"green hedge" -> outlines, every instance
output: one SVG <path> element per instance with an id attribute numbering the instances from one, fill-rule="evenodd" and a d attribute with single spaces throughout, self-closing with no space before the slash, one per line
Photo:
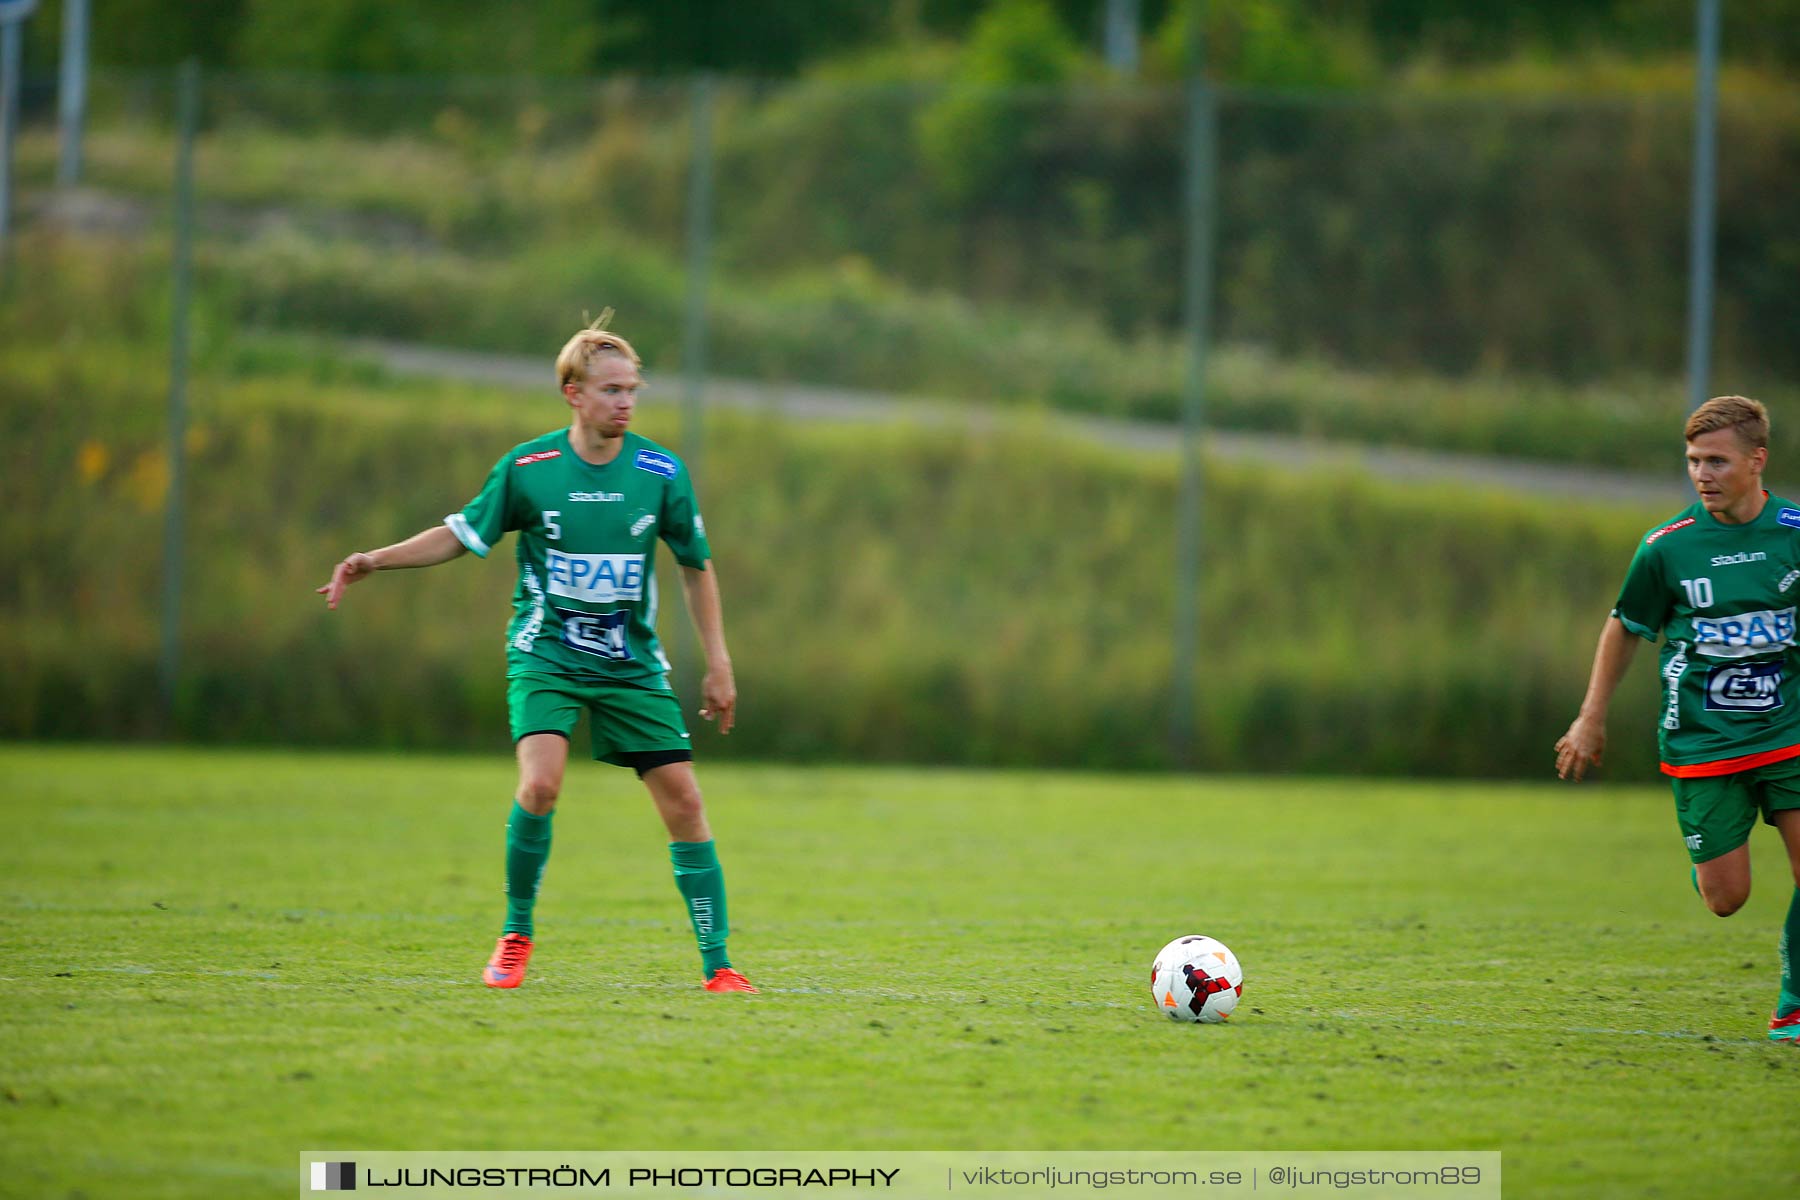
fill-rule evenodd
<path id="1" fill-rule="evenodd" d="M 611 303 L 658 381 L 677 386 L 684 295 L 679 271 L 652 250 L 594 239 L 567 253 L 538 252 L 492 261 L 449 252 L 396 256 L 362 244 L 286 231 L 202 248 L 199 274 L 202 333 L 249 353 L 286 345 L 283 356 L 336 355 L 330 335 L 418 340 L 454 348 L 536 353 L 561 344 L 583 313 Z M 861 390 L 1170 422 L 1180 413 L 1181 353 L 1171 338 L 1121 342 L 1091 321 L 1064 320 L 942 296 L 915 296 L 848 267 L 760 289 L 729 281 L 714 288 L 709 339 L 713 373 L 770 382 L 795 379 Z M 1574 387 L 1529 377 L 1448 378 L 1423 372 L 1364 372 L 1275 356 L 1247 345 L 1224 345 L 1208 354 L 1207 420 L 1216 427 L 1670 473 L 1678 480 L 1685 393 L 1675 381 L 1644 376 Z M 101 308 L 137 336 L 155 337 L 164 327 L 166 259 L 127 240 L 27 235 L 17 251 L 22 277 L 32 280 L 35 336 L 62 337 L 94 327 Z M 1800 399 L 1789 386 L 1750 390 L 1774 409 L 1772 452 L 1777 468 L 1800 461 Z M 315 330 L 313 337 L 230 336 L 245 329 Z"/>
<path id="2" fill-rule="evenodd" d="M 938 428 L 848 429 L 716 416 L 709 424 L 699 480 L 719 563 L 743 703 L 741 728 L 726 741 L 701 734 L 707 756 L 1146 768 L 1167 766 L 1175 462 L 1097 448 L 1055 427 L 978 434 Z M 1300 474 L 1215 461 L 1207 497 L 1199 720 L 1190 735 L 1210 770 L 1538 776 L 1581 696 L 1593 640 L 1638 532 L 1662 513 L 1594 511 L 1446 488 L 1395 488 L 1343 473 Z M 193 402 L 179 733 L 190 740 L 504 749 L 502 626 L 513 577 L 508 556 L 377 578 L 328 615 L 313 591 L 344 551 L 397 540 L 461 505 L 503 449 L 559 421 L 556 398 L 381 380 L 323 362 L 301 370 L 270 356 L 239 371 L 201 370 Z M 0 735 L 61 738 L 137 736 L 153 731 L 163 479 L 158 351 L 28 341 L 8 329 L 0 417 L 9 462 L 0 482 L 0 550 L 11 567 L 0 579 Z M 1640 668 L 1619 704 L 1614 771 L 1649 771 L 1653 672 Z M 675 444 L 671 414 L 651 409 L 642 426 Z"/>
<path id="3" fill-rule="evenodd" d="M 1217 326 L 1223 340 L 1374 370 L 1517 373 L 1571 380 L 1675 376 L 1684 364 L 1691 107 L 1685 94 L 1531 99 L 1407 94 L 1331 96 L 1226 91 L 1219 104 Z M 918 299 L 944 294 L 1033 315 L 1039 323 L 1092 322 L 1123 343 L 1169 336 L 1181 319 L 1183 105 L 1177 88 L 860 84 L 834 79 L 771 87 L 723 86 L 714 118 L 715 278 L 756 293 L 850 268 Z M 626 243 L 681 262 L 691 145 L 691 93 L 679 85 L 472 80 L 430 82 L 237 76 L 212 81 L 198 167 L 203 200 L 264 207 L 301 228 L 359 231 L 385 259 L 448 248 L 481 262 L 537 251 L 534 262 Z M 1733 390 L 1767 389 L 1800 369 L 1791 267 L 1800 246 L 1790 211 L 1800 153 L 1800 93 L 1762 84 L 1725 97 L 1719 119 L 1717 366 Z M 90 181 L 160 195 L 172 175 L 166 88 L 144 101 L 141 77 L 103 76 L 96 83 L 96 127 L 86 143 Z M 49 179 L 55 140 L 44 132 L 21 143 L 22 177 Z M 261 228 L 268 213 L 217 224 Z"/>

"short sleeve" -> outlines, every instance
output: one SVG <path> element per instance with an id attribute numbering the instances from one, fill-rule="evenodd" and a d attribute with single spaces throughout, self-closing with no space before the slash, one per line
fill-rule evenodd
<path id="1" fill-rule="evenodd" d="M 490 549 L 510 530 L 517 526 L 509 520 L 512 453 L 499 460 L 490 472 L 480 492 L 459 512 L 445 516 L 444 523 L 467 549 L 481 557 L 486 557 Z"/>
<path id="2" fill-rule="evenodd" d="M 1631 563 L 1612 613 L 1635 635 L 1655 643 L 1672 614 L 1671 594 L 1663 575 L 1660 556 L 1652 544 L 1641 544 Z"/>
<path id="3" fill-rule="evenodd" d="M 704 525 L 688 473 L 684 465 L 669 482 L 664 491 L 663 508 L 659 518 L 660 535 L 682 565 L 694 568 L 704 567 L 711 556 Z"/>

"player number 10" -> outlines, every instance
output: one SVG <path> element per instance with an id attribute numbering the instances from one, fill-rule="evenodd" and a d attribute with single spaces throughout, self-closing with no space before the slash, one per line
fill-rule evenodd
<path id="1" fill-rule="evenodd" d="M 1696 609 L 1709 608 L 1713 603 L 1713 590 L 1710 578 L 1703 577 L 1690 580 L 1681 580 L 1680 584 L 1685 589 L 1690 606 Z"/>

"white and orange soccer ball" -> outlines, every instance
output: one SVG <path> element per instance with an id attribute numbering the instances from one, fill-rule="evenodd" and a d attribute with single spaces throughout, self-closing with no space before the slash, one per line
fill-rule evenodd
<path id="1" fill-rule="evenodd" d="M 1152 970 L 1153 1001 L 1160 1010 L 1173 1020 L 1208 1024 L 1225 1022 L 1239 1003 L 1243 989 L 1243 969 L 1233 952 L 1221 942 L 1208 936 L 1193 935 L 1179 938 L 1166 945 L 1156 956 Z"/>

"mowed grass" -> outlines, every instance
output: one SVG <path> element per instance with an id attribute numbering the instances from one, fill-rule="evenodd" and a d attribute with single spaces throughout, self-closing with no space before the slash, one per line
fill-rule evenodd
<path id="1" fill-rule="evenodd" d="M 573 762 L 539 912 L 539 949 L 526 987 L 501 994 L 477 982 L 501 916 L 501 845 L 513 774 L 504 754 L 461 758 L 0 747 L 5 1003 L 0 1009 L 0 1193 L 39 1196 L 289 1195 L 302 1149 L 1500 1149 L 1508 1196 L 1746 1196 L 1800 1195 L 1800 1148 L 1793 1134 L 1800 1054 L 1763 1038 L 1776 983 L 1776 932 L 1793 886 L 1772 830 L 1754 836 L 1758 890 L 1743 913 L 1721 922 L 1697 903 L 1663 788 L 1146 777 L 702 766 L 730 888 L 734 959 L 765 991 L 758 997 L 705 995 L 655 817 L 628 772 Z M 1178 1026 L 1148 1004 L 1148 963 L 1165 940 L 1194 931 L 1220 936 L 1246 964 L 1245 1001 L 1229 1026 Z"/>

